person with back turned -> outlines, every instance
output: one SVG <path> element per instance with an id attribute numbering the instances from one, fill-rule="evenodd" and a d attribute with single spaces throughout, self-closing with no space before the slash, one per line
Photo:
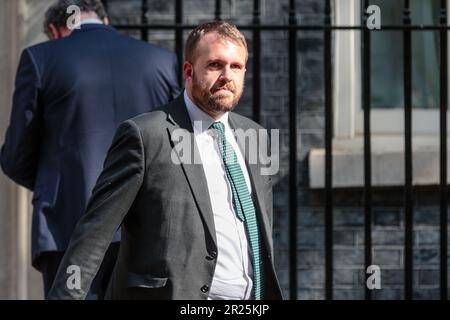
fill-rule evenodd
<path id="1" fill-rule="evenodd" d="M 177 62 L 174 54 L 156 46 L 121 34 L 108 24 L 108 18 L 100 0 L 60 0 L 48 9 L 45 19 L 45 32 L 52 40 L 25 49 L 22 53 L 17 73 L 10 123 L 0 155 L 1 168 L 13 181 L 33 191 L 32 252 L 32 265 L 43 273 L 45 295 L 47 295 L 76 224 L 85 211 L 88 199 L 102 168 L 106 153 L 118 126 L 127 119 L 151 110 L 170 101 L 179 94 L 180 89 L 177 80 Z M 90 291 L 86 291 L 87 298 L 93 299 L 102 298 L 116 259 L 120 237 L 120 231 L 107 240 L 113 242 L 108 250 Z M 68 23 L 70 16 L 66 9 L 73 4 L 80 8 L 80 27 L 72 30 Z"/>

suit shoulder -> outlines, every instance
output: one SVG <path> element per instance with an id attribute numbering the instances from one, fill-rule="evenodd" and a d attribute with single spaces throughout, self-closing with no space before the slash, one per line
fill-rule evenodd
<path id="1" fill-rule="evenodd" d="M 47 41 L 36 44 L 28 47 L 23 50 L 23 52 L 27 52 L 32 55 L 33 58 L 36 59 L 43 55 L 45 55 L 55 50 L 55 45 L 58 45 L 58 41 L 54 40 L 49 40 L 51 41 Z"/>
<path id="2" fill-rule="evenodd" d="M 135 124 L 136 126 L 142 130 L 149 128 L 154 128 L 161 127 L 162 124 L 166 121 L 167 115 L 163 110 L 159 109 L 149 112 L 140 114 L 134 117 L 129 119 L 124 122 L 131 122 Z"/>
<path id="3" fill-rule="evenodd" d="M 139 129 L 143 133 L 147 133 L 153 135 L 158 135 L 161 133 L 166 131 L 164 130 L 168 125 L 167 121 L 169 117 L 170 111 L 177 107 L 179 103 L 180 97 L 171 101 L 165 105 L 159 107 L 149 112 L 143 113 L 129 119 L 124 122 L 130 121 L 134 123 Z"/>
<path id="4" fill-rule="evenodd" d="M 23 50 L 28 51 L 35 53 L 36 52 L 48 50 L 53 46 L 56 41 L 50 40 L 51 41 L 47 41 L 36 44 L 28 47 Z"/>
<path id="5" fill-rule="evenodd" d="M 235 121 L 245 126 L 246 127 L 256 129 L 262 129 L 266 130 L 266 128 L 265 128 L 256 122 L 249 118 L 238 114 L 234 112 L 232 112 L 231 115 L 234 121 Z"/>

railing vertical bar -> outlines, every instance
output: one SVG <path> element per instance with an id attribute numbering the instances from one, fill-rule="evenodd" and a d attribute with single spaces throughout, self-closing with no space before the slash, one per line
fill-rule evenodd
<path id="1" fill-rule="evenodd" d="M 147 17 L 148 11 L 148 1 L 146 0 L 142 0 L 141 7 L 141 25 L 142 23 L 141 32 L 141 38 L 143 41 L 148 42 L 149 30 L 146 26 L 148 23 L 148 15 Z"/>
<path id="2" fill-rule="evenodd" d="M 108 13 L 108 0 L 102 0 L 102 2 L 106 12 Z"/>
<path id="3" fill-rule="evenodd" d="M 214 17 L 215 15 L 215 20 L 221 20 L 222 10 L 222 1 L 220 0 L 215 0 L 215 10 Z"/>
<path id="4" fill-rule="evenodd" d="M 441 29 L 440 32 L 440 296 L 441 300 L 448 300 L 448 276 L 447 272 L 448 266 L 447 259 L 448 241 L 447 237 L 448 225 L 448 208 L 447 171 L 447 120 L 448 98 L 447 92 L 448 88 L 448 39 L 447 37 L 448 33 L 446 29 Z M 447 0 L 441 0 L 440 21 L 441 26 L 447 26 Z"/>
<path id="5" fill-rule="evenodd" d="M 364 119 L 364 192 L 364 240 L 365 250 L 365 271 L 372 263 L 372 239 L 371 235 L 372 225 L 372 200 L 371 195 L 372 191 L 371 170 L 371 129 L 370 122 L 371 100 L 371 42 L 370 31 L 367 27 L 363 32 L 363 48 L 364 52 L 363 57 L 363 97 Z M 372 300 L 372 291 L 365 285 L 365 300 Z M 364 9 L 364 24 L 366 24 L 369 14 Z M 368 8 L 370 4 L 370 0 L 364 0 L 364 8 Z"/>
<path id="6" fill-rule="evenodd" d="M 406 300 L 412 300 L 413 288 L 412 284 L 413 280 L 413 260 L 412 251 L 413 223 L 412 186 L 412 98 L 412 87 L 411 68 L 412 64 L 411 39 L 411 30 L 405 28 L 403 31 L 404 68 L 403 72 L 404 76 L 404 118 L 405 124 L 404 145 L 405 151 L 404 158 L 405 164 L 404 209 L 405 231 L 404 276 L 404 296 Z M 411 17 L 410 4 L 409 0 L 404 0 L 404 9 L 403 22 L 405 26 L 411 25 Z"/>
<path id="7" fill-rule="evenodd" d="M 289 11 L 289 23 L 291 27 L 289 30 L 289 114 L 289 200 L 289 275 L 290 300 L 297 300 L 297 212 L 297 125 L 296 121 L 297 109 L 297 97 L 296 93 L 297 89 L 297 31 L 295 27 L 297 22 L 296 17 L 296 9 L 295 0 L 290 0 Z"/>
<path id="8" fill-rule="evenodd" d="M 325 296 L 327 300 L 333 299 L 333 214 L 333 202 L 332 179 L 332 137 L 333 133 L 332 96 L 332 68 L 331 35 L 332 31 L 330 27 L 324 30 L 324 62 L 325 66 L 324 70 L 325 88 L 325 170 Z M 331 26 L 331 5 L 330 0 L 326 0 L 325 5 L 325 26 Z"/>
<path id="9" fill-rule="evenodd" d="M 177 56 L 178 64 L 179 64 L 178 77 L 179 83 L 182 83 L 182 75 L 183 53 L 183 29 L 181 28 L 176 28 L 175 33 L 175 51 Z M 175 0 L 175 22 L 176 26 L 181 26 L 183 21 L 183 4 L 182 0 Z"/>
<path id="10" fill-rule="evenodd" d="M 260 29 L 255 28 L 253 31 L 253 71 L 252 75 L 253 85 L 253 97 L 252 108 L 253 120 L 259 123 L 261 114 L 261 102 L 260 98 L 261 90 L 260 91 L 261 83 L 261 77 L 260 73 L 261 57 L 260 50 L 261 52 L 261 33 Z M 253 21 L 254 25 L 260 25 L 260 0 L 254 0 L 253 15 Z"/>

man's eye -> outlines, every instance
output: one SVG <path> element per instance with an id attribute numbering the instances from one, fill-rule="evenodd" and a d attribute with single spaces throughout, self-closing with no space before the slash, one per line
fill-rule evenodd
<path id="1" fill-rule="evenodd" d="M 220 67 L 220 64 L 216 62 L 213 62 L 208 65 L 211 67 L 216 68 Z"/>

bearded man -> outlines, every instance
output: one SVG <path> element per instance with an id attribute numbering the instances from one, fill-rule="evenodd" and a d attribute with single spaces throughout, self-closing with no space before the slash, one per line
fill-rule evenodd
<path id="1" fill-rule="evenodd" d="M 249 119 L 232 112 L 242 95 L 248 54 L 245 38 L 235 26 L 223 21 L 215 21 L 200 25 L 191 32 L 186 43 L 183 70 L 185 90 L 176 100 L 159 109 L 125 121 L 118 129 L 91 197 L 85 214 L 75 230 L 48 298 L 53 299 L 83 299 L 117 228 L 121 225 L 122 239 L 119 254 L 107 292 L 107 299 L 224 299 L 241 300 L 282 299 L 281 292 L 274 268 L 272 234 L 272 189 L 270 176 L 261 174 L 261 166 L 267 159 L 251 163 L 248 152 L 233 134 L 233 130 L 256 131 L 265 129 Z M 180 130 L 186 133 L 185 140 L 191 139 L 194 155 L 200 162 L 174 161 L 175 139 Z M 181 153 L 191 152 L 187 146 Z"/>

